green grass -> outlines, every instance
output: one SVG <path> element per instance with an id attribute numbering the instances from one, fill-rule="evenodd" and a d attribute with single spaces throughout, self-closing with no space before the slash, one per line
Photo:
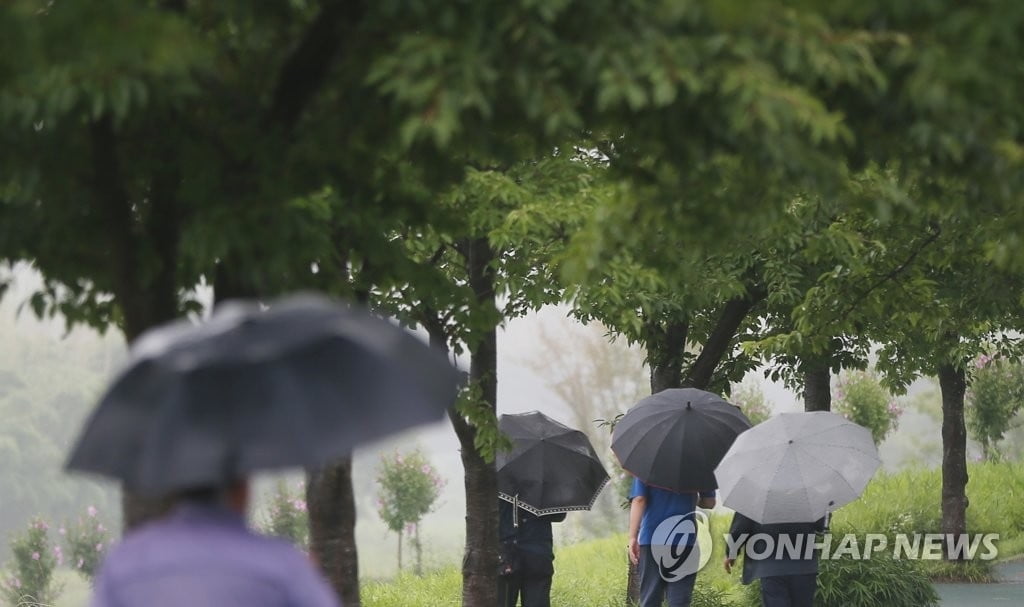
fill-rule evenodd
<path id="1" fill-rule="evenodd" d="M 917 533 L 938 532 L 940 524 L 940 472 L 936 470 L 909 470 L 894 474 L 880 474 L 873 480 L 862 498 L 836 512 L 832 525 L 833 533 Z M 624 603 L 627 565 L 624 534 L 557 548 L 552 595 L 553 607 L 622 607 Z M 1001 560 L 1024 554 L 1024 464 L 984 464 L 970 465 L 968 524 L 970 532 L 1001 534 L 998 544 Z M 461 600 L 461 577 L 456 566 L 440 568 L 422 577 L 403 575 L 388 582 L 370 582 L 363 586 L 363 602 L 368 607 L 418 607 L 459 605 Z M 712 535 L 716 540 L 709 564 L 698 574 L 696 607 L 738 607 L 751 604 L 752 591 L 739 583 L 739 572 L 726 575 L 721 565 L 725 547 L 720 537 L 727 531 L 731 515 L 720 513 L 711 517 Z M 991 574 L 991 563 L 976 561 L 963 566 L 936 561 L 920 561 L 922 571 L 933 580 L 987 581 Z"/>
<path id="2" fill-rule="evenodd" d="M 940 499 L 941 475 L 940 470 L 918 470 L 912 469 L 893 474 L 879 474 L 874 478 L 861 498 L 837 511 L 833 517 L 832 530 L 834 534 L 847 532 L 896 534 L 901 533 L 936 533 L 940 531 L 941 511 Z M 969 465 L 967 525 L 970 533 L 998 533 L 999 560 L 1013 558 L 1024 553 L 1024 463 L 978 463 Z M 921 561 L 926 572 L 933 580 L 974 582 L 991 580 L 993 561 L 976 561 L 963 565 L 954 565 L 941 561 Z"/>
<path id="3" fill-rule="evenodd" d="M 838 511 L 833 520 L 833 533 L 914 533 L 939 531 L 940 511 L 939 501 L 940 473 L 936 470 L 910 470 L 894 474 L 880 474 L 873 480 L 862 498 Z M 624 533 L 605 538 L 557 548 L 552 595 L 553 607 L 623 607 L 627 567 Z M 1001 534 L 998 544 L 1001 560 L 1024 555 L 1024 464 L 1013 464 L 974 464 L 970 466 L 968 525 L 970 532 Z M 420 578 L 407 573 L 387 581 L 365 581 L 361 590 L 365 607 L 440 607 L 461 605 L 461 576 L 457 565 L 439 567 Z M 720 537 L 727 531 L 731 515 L 719 512 L 711 517 L 714 550 L 708 564 L 698 575 L 694 607 L 739 607 L 751 605 L 752 591 L 739 583 L 739 571 L 727 576 L 721 565 L 725 547 Z M 962 566 L 936 561 L 922 561 L 923 570 L 932 580 L 986 581 L 991 572 L 989 563 L 975 562 Z M 85 607 L 89 592 L 88 584 L 74 573 L 62 570 L 57 574 L 65 589 L 54 607 Z"/>

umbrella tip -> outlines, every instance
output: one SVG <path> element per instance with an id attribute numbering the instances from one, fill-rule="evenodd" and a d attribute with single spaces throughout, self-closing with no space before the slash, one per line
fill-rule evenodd
<path id="1" fill-rule="evenodd" d="M 691 401 L 687 401 L 687 409 L 692 409 L 692 405 Z"/>

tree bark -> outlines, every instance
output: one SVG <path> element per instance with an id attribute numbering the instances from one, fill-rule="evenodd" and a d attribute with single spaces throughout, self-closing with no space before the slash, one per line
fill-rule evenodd
<path id="1" fill-rule="evenodd" d="M 660 392 L 666 389 L 682 387 L 682 369 L 689 326 L 687 321 L 669 321 L 664 326 L 660 323 L 649 321 L 645 324 L 647 359 L 650 369 L 652 394 Z"/>
<path id="2" fill-rule="evenodd" d="M 360 590 L 358 582 L 358 557 L 355 541 L 356 507 L 352 487 L 352 461 L 350 456 L 308 473 L 307 490 L 307 502 L 310 524 L 311 552 L 346 607 L 358 607 L 360 603 Z"/>
<path id="3" fill-rule="evenodd" d="M 942 401 L 942 432 L 943 454 L 942 462 L 941 533 L 946 534 L 959 534 L 966 533 L 966 510 L 969 504 L 966 492 L 968 479 L 966 456 L 966 432 L 964 412 L 965 398 L 967 384 L 965 370 L 948 363 L 940 366 L 938 372 Z"/>
<path id="4" fill-rule="evenodd" d="M 763 298 L 764 294 L 758 291 L 734 298 L 726 303 L 718 320 L 697 358 L 686 374 L 686 378 L 683 385 L 705 390 L 710 386 L 716 370 L 733 347 L 733 342 L 740 327 L 756 304 Z"/>
<path id="5" fill-rule="evenodd" d="M 475 441 L 478 431 L 461 415 L 452 410 L 450 417 L 460 443 L 465 475 L 466 509 L 466 539 L 463 566 L 463 606 L 468 607 L 491 607 L 498 602 L 498 534 L 497 477 L 494 463 L 486 461 L 476 448 Z M 497 361 L 496 326 L 490 326 L 482 331 L 470 346 L 471 359 L 470 380 L 478 391 L 483 406 L 496 416 L 497 392 Z M 484 317 L 497 315 L 493 313 L 496 306 L 495 279 L 493 266 L 494 254 L 486 238 L 476 238 L 469 243 L 468 252 L 469 283 L 473 291 L 476 305 Z"/>
<path id="6" fill-rule="evenodd" d="M 811 412 L 816 411 L 831 411 L 831 387 L 830 382 L 831 378 L 830 369 L 827 364 L 805 362 L 803 366 L 803 381 L 804 385 L 803 394 L 805 406 L 805 411 Z"/>

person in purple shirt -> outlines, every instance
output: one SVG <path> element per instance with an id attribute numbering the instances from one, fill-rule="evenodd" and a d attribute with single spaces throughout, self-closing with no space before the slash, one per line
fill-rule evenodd
<path id="1" fill-rule="evenodd" d="M 249 487 L 247 481 L 239 481 L 226 488 L 197 491 L 183 494 L 176 507 L 165 517 L 147 524 L 130 533 L 108 555 L 99 572 L 91 605 L 96 607 L 340 607 L 339 600 L 308 557 L 286 542 L 258 535 L 247 527 L 245 517 L 249 502 Z"/>

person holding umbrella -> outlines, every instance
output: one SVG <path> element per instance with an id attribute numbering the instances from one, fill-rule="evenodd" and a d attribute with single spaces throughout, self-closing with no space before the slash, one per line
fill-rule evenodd
<path id="1" fill-rule="evenodd" d="M 167 606 L 213 607 L 230 605 L 245 606 L 272 606 L 336 607 L 340 605 L 337 595 L 307 557 L 285 541 L 262 536 L 248 529 L 245 518 L 251 500 L 248 480 L 239 480 L 219 487 L 209 487 L 180 493 L 170 514 L 128 535 L 106 558 L 97 578 L 91 605 L 95 607 Z"/>
<path id="2" fill-rule="evenodd" d="M 834 413 L 821 411 L 779 414 L 740 435 L 715 470 L 721 489 L 724 504 L 736 511 L 730 531 L 732 549 L 725 560 L 725 570 L 730 571 L 742 547 L 747 547 L 743 570 L 743 584 L 761 578 L 762 602 L 767 607 L 811 607 L 815 596 L 818 556 L 811 544 L 815 534 L 825 529 L 827 517 L 831 511 L 858 498 L 881 463 L 870 431 Z M 770 542 L 771 546 L 753 546 L 752 542 Z M 748 539 L 763 532 L 756 541 Z"/>
<path id="3" fill-rule="evenodd" d="M 622 416 L 614 428 L 612 448 L 624 469 L 632 473 L 635 478 L 630 494 L 629 559 L 639 570 L 641 607 L 659 607 L 667 596 L 670 607 L 685 607 L 689 605 L 700 559 L 699 546 L 696 540 L 698 508 L 714 508 L 716 500 L 714 469 L 739 434 L 750 427 L 750 422 L 737 407 L 710 392 L 689 388 L 665 390 L 643 399 Z"/>
<path id="4" fill-rule="evenodd" d="M 503 415 L 499 418 L 499 430 L 512 441 L 512 449 L 498 453 L 496 460 L 499 490 L 499 532 L 502 549 L 502 559 L 499 568 L 499 597 L 501 607 L 514 607 L 522 595 L 522 607 L 549 607 L 554 557 L 551 523 L 564 521 L 568 511 L 589 510 L 609 478 L 589 440 L 583 432 L 568 427 L 535 410 L 531 413 Z"/>
<path id="5" fill-rule="evenodd" d="M 761 524 L 736 511 L 730 529 L 729 551 L 724 562 L 725 571 L 730 574 L 739 554 L 746 549 L 743 565 L 742 582 L 747 585 L 760 578 L 762 602 L 765 607 L 813 607 L 818 569 L 818 550 L 807 549 L 815 539 L 817 534 L 825 531 L 827 518 L 823 517 L 814 522 Z M 760 549 L 754 546 L 750 538 L 759 536 L 757 542 L 768 542 L 772 552 L 765 558 L 756 558 Z M 786 546 L 795 547 L 790 550 Z"/>
<path id="6" fill-rule="evenodd" d="M 126 368 L 109 385 L 73 449 L 66 468 L 115 478 L 136 494 L 153 497 L 174 496 L 176 504 L 170 514 L 130 532 L 107 556 L 96 580 L 92 607 L 292 607 L 334 607 L 340 602 L 309 559 L 290 545 L 255 534 L 246 527 L 245 515 L 250 504 L 248 479 L 257 471 L 293 467 L 315 469 L 350 452 L 353 447 L 417 424 L 440 420 L 457 395 L 463 377 L 443 355 L 385 320 L 318 296 L 302 295 L 273 302 L 266 308 L 257 302 L 224 304 L 203 324 L 180 321 L 152 329 L 134 342 Z"/>
<path id="7" fill-rule="evenodd" d="M 638 566 L 640 581 L 640 607 L 660 607 L 666 598 L 670 607 L 688 607 L 691 602 L 697 569 L 681 571 L 683 575 L 675 576 L 664 572 L 664 562 L 660 562 L 654 546 L 665 545 L 655 538 L 658 528 L 665 522 L 676 518 L 687 527 L 684 533 L 674 535 L 666 546 L 678 551 L 685 560 L 696 547 L 696 508 L 712 509 L 716 504 L 716 492 L 712 490 L 684 492 L 675 492 L 649 485 L 635 478 L 630 493 L 629 544 L 629 557 L 634 566 Z"/>
<path id="8" fill-rule="evenodd" d="M 516 607 L 521 596 L 523 607 L 550 607 L 550 594 L 554 572 L 554 558 L 552 524 L 566 520 L 566 512 L 539 516 L 500 498 L 499 503 L 499 533 L 502 550 L 502 557 L 499 572 L 499 599 L 501 607 Z"/>

